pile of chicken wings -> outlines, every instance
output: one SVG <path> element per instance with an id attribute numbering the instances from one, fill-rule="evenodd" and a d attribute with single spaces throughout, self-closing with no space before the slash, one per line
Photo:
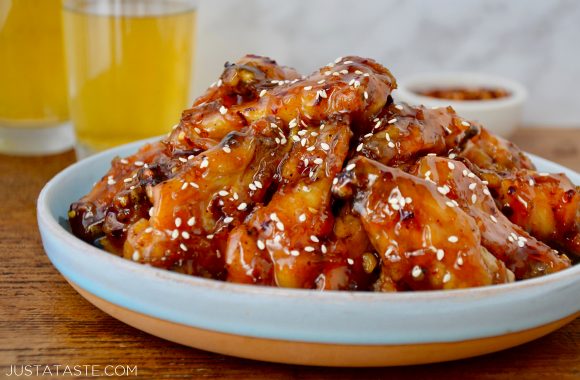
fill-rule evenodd
<path id="1" fill-rule="evenodd" d="M 111 168 L 86 196 L 71 205 L 68 218 L 74 235 L 133 261 L 188 274 L 230 282 L 307 289 L 395 291 L 463 288 L 503 283 L 545 275 L 567 268 L 580 256 L 580 190 L 563 174 L 538 173 L 529 158 L 514 145 L 494 135 L 476 123 L 460 118 L 452 108 L 432 108 L 395 103 L 391 95 L 397 84 L 390 71 L 369 58 L 341 57 L 306 77 L 267 58 L 249 55 L 234 63 L 226 63 L 222 76 L 182 116 L 180 121 L 163 141 L 147 145 L 132 156 L 114 159 Z"/>

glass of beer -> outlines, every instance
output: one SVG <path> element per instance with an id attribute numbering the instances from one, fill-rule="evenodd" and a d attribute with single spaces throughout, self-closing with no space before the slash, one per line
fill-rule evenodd
<path id="1" fill-rule="evenodd" d="M 74 135 L 68 119 L 67 88 L 63 46 L 61 11 L 62 5 L 61 0 L 0 0 L 0 153 L 9 154 L 31 155 L 57 153 L 71 148 L 74 142 Z"/>
<path id="2" fill-rule="evenodd" d="M 98 151 L 121 144 L 166 133 L 179 121 L 182 110 L 187 107 L 190 93 L 195 34 L 195 2 L 187 0 L 64 0 L 64 11 L 65 49 L 69 74 L 69 91 L 71 116 L 77 136 L 77 157 L 84 157 Z"/>

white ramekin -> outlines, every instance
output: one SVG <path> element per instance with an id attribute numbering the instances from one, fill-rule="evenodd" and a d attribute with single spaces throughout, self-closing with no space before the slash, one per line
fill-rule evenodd
<path id="1" fill-rule="evenodd" d="M 393 94 L 395 101 L 418 105 L 421 104 L 430 107 L 451 105 L 459 115 L 469 120 L 480 122 L 484 127 L 501 136 L 507 137 L 521 124 L 523 107 L 527 97 L 527 92 L 523 85 L 511 80 L 493 75 L 479 73 L 459 72 L 448 72 L 444 73 L 427 73 L 405 78 L 399 82 L 399 87 Z M 441 99 L 420 95 L 416 92 L 437 88 L 449 88 L 451 87 L 477 87 L 502 88 L 509 92 L 508 96 L 503 98 L 488 100 L 456 101 L 445 99 Z"/>

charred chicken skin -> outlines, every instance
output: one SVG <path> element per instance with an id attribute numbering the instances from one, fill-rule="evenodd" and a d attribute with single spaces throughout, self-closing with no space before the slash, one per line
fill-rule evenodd
<path id="1" fill-rule="evenodd" d="M 390 95 L 397 82 L 389 71 L 371 59 L 343 56 L 306 77 L 265 57 L 249 55 L 234 63 L 226 63 L 221 77 L 181 115 L 181 120 L 162 141 L 145 146 L 132 156 L 114 159 L 111 168 L 86 196 L 71 204 L 68 218 L 74 235 L 130 260 L 182 273 L 238 283 L 324 290 L 406 291 L 462 288 L 503 283 L 557 272 L 572 265 L 566 254 L 580 254 L 580 193 L 564 175 L 537 173 L 529 158 L 514 145 L 495 136 L 477 124 L 461 118 L 451 107 L 434 109 L 395 103 Z"/>

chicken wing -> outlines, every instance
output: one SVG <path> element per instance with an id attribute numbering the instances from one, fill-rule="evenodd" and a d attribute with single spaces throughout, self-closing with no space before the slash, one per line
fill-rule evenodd
<path id="1" fill-rule="evenodd" d="M 354 198 L 354 210 L 360 217 L 371 242 L 382 258 L 381 277 L 375 289 L 383 291 L 446 289 L 488 285 L 510 281 L 509 274 L 502 262 L 492 256 L 480 244 L 481 238 L 476 221 L 436 190 L 435 184 L 408 174 L 396 168 L 388 167 L 364 157 L 356 157 L 345 168 L 333 189 L 334 194 L 342 198 Z"/>
<path id="2" fill-rule="evenodd" d="M 481 133 L 466 144 L 464 151 L 460 155 L 477 175 L 488 182 L 489 189 L 499 208 L 510 220 L 541 241 L 564 250 L 580 258 L 580 190 L 563 174 L 538 173 L 528 157 L 513 144 L 498 137 L 483 129 Z"/>
<path id="3" fill-rule="evenodd" d="M 226 262 L 228 274 L 227 281 L 299 288 L 317 288 L 316 280 L 322 272 L 324 255 L 327 251 L 326 239 L 333 229 L 334 218 L 332 213 L 330 188 L 334 177 L 341 169 L 348 152 L 350 138 L 352 134 L 345 120 L 337 120 L 319 127 L 313 127 L 294 132 L 290 139 L 294 142 L 288 159 L 283 165 L 281 173 L 282 183 L 267 205 L 256 210 L 244 224 L 233 230 L 229 237 Z"/>
<path id="4" fill-rule="evenodd" d="M 388 166 L 399 166 L 404 164 L 413 163 L 419 157 L 429 153 L 433 153 L 441 155 L 456 152 L 473 136 L 479 132 L 479 126 L 473 123 L 468 122 L 456 115 L 455 111 L 451 107 L 434 109 L 421 106 L 413 107 L 403 103 L 399 104 L 391 103 L 373 122 L 373 128 L 371 132 L 360 137 L 356 150 L 359 154 L 382 163 Z"/>
<path id="5" fill-rule="evenodd" d="M 420 159 L 412 174 L 433 182 L 437 185 L 437 191 L 453 202 L 475 220 L 481 235 L 481 244 L 497 258 L 504 262 L 509 270 L 513 272 L 518 280 L 547 274 L 570 267 L 570 260 L 565 256 L 559 256 L 557 252 L 546 245 L 536 240 L 520 227 L 512 223 L 498 210 L 486 184 L 471 172 L 463 163 L 445 158 L 432 156 L 427 156 Z"/>
<path id="6" fill-rule="evenodd" d="M 151 197 L 152 208 L 149 219 L 143 219 L 130 227 L 124 249 L 124 257 L 162 267 L 178 269 L 196 275 L 221 279 L 225 278 L 224 265 L 224 256 L 228 232 L 243 220 L 256 205 L 263 201 L 274 178 L 278 165 L 286 153 L 286 145 L 279 140 L 283 133 L 273 119 L 257 121 L 245 133 L 233 132 L 227 135 L 219 145 L 191 159 L 170 179 L 153 187 Z"/>
<path id="7" fill-rule="evenodd" d="M 189 155 L 198 153 L 218 144 L 220 140 L 230 132 L 235 131 L 241 131 L 259 118 L 248 120 L 241 115 L 239 111 L 253 105 L 259 98 L 261 92 L 291 81 L 296 81 L 302 76 L 293 69 L 277 65 L 275 61 L 265 57 L 249 55 L 244 57 L 234 64 L 226 63 L 224 71 L 218 81 L 211 86 L 205 94 L 196 100 L 191 108 L 184 111 L 179 124 L 171 133 L 168 140 L 174 154 Z"/>
<path id="8" fill-rule="evenodd" d="M 535 170 L 535 167 L 529 158 L 513 143 L 491 133 L 482 127 L 480 133 L 466 143 L 464 149 L 460 152 L 459 156 L 465 158 L 473 164 L 482 169 L 491 170 L 495 172 L 508 172 L 517 169 L 528 169 Z"/>
<path id="9" fill-rule="evenodd" d="M 531 235 L 546 243 L 559 248 L 570 254 L 580 258 L 580 188 L 576 186 L 563 174 L 539 173 L 535 171 L 523 169 L 505 173 L 498 173 L 487 170 L 476 170 L 477 174 L 488 182 L 491 193 L 494 197 L 499 208 L 508 219 L 522 228 Z"/>

